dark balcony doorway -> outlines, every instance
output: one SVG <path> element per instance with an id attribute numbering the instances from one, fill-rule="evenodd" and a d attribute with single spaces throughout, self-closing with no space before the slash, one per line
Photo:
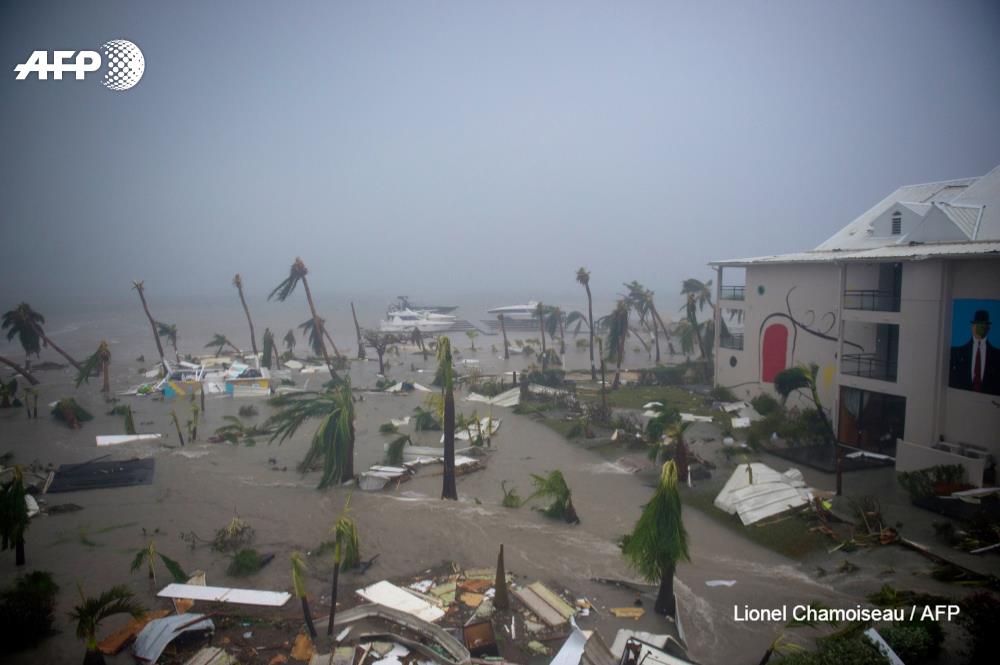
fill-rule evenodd
<path id="1" fill-rule="evenodd" d="M 842 386 L 840 392 L 840 407 L 838 423 L 838 438 L 840 442 L 854 447 L 891 456 L 895 456 L 897 438 L 902 438 L 904 434 L 906 398 L 902 397 Z"/>

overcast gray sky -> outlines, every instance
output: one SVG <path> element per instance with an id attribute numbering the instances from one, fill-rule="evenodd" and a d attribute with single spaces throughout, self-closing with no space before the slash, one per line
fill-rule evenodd
<path id="1" fill-rule="evenodd" d="M 895 1 L 645 2 L 48 2 L 7 0 L 0 5 L 0 147 L 0 304 L 68 297 L 129 299 L 128 282 L 138 277 L 174 293 L 230 293 L 229 280 L 237 270 L 258 284 L 275 285 L 297 254 L 310 266 L 315 288 L 360 293 L 558 292 L 572 290 L 575 268 L 589 266 L 598 293 L 612 293 L 624 280 L 639 279 L 659 293 L 675 292 L 684 276 L 710 277 L 707 260 L 811 248 L 900 184 L 983 174 L 1000 161 L 1000 3 Z M 94 49 L 113 37 L 132 40 L 145 52 L 146 72 L 138 86 L 124 93 L 105 90 L 94 77 L 84 81 L 15 81 L 13 67 L 36 49 Z"/>

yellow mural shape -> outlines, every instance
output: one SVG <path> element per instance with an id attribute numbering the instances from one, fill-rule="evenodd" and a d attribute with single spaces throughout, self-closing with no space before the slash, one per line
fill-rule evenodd
<path id="1" fill-rule="evenodd" d="M 832 364 L 826 364 L 821 371 L 821 384 L 824 390 L 828 391 L 832 388 L 835 371 L 835 366 Z"/>

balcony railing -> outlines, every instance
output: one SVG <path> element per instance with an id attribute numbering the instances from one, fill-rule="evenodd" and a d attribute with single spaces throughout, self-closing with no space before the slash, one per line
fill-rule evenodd
<path id="1" fill-rule="evenodd" d="M 899 296 L 887 291 L 873 290 L 845 290 L 844 295 L 844 308 L 851 310 L 860 310 L 894 312 L 900 312 L 900 300 Z"/>
<path id="2" fill-rule="evenodd" d="M 744 333 L 728 333 L 730 334 L 720 336 L 720 347 L 723 348 L 735 350 L 743 350 L 744 346 Z"/>
<path id="3" fill-rule="evenodd" d="M 897 377 L 897 361 L 880 357 L 875 354 L 864 353 L 862 354 L 843 354 L 840 373 L 860 377 L 895 382 Z"/>
<path id="4" fill-rule="evenodd" d="M 743 301 L 745 298 L 745 286 L 721 286 L 720 291 L 720 299 L 725 300 L 734 300 Z"/>

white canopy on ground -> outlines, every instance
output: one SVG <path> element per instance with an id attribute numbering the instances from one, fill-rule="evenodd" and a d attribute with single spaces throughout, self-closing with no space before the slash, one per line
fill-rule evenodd
<path id="1" fill-rule="evenodd" d="M 729 514 L 737 514 L 744 525 L 749 525 L 768 517 L 808 504 L 812 499 L 812 493 L 806 486 L 800 471 L 792 468 L 782 474 L 762 463 L 751 463 L 738 466 L 717 496 L 714 502 L 715 506 Z"/>
<path id="2" fill-rule="evenodd" d="M 490 398 L 476 393 L 470 393 L 466 400 L 470 402 L 479 402 L 502 407 L 511 407 L 519 404 L 520 394 L 520 388 L 516 387 Z"/>

